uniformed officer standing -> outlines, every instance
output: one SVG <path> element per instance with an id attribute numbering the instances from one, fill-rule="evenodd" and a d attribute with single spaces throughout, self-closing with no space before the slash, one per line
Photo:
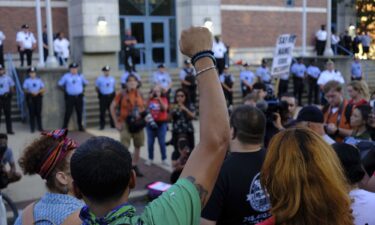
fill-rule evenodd
<path id="1" fill-rule="evenodd" d="M 234 82 L 235 80 L 233 75 L 229 73 L 229 67 L 225 65 L 223 73 L 219 76 L 223 89 L 226 101 L 227 101 L 227 106 L 229 107 L 233 105 L 233 88 Z"/>
<path id="2" fill-rule="evenodd" d="M 250 72 L 248 63 L 245 63 L 243 66 L 244 68 L 240 73 L 241 88 L 242 92 L 242 96 L 244 97 L 248 94 L 251 93 L 254 82 L 255 84 L 256 78 L 255 74 L 251 71 Z"/>
<path id="3" fill-rule="evenodd" d="M 262 60 L 261 65 L 261 66 L 257 68 L 256 73 L 257 78 L 258 76 L 258 81 L 264 83 L 266 85 L 267 89 L 267 92 L 270 89 L 272 89 L 271 84 L 271 75 L 269 69 L 267 68 L 267 64 L 266 60 Z"/>
<path id="4" fill-rule="evenodd" d="M 159 85 L 162 89 L 162 93 L 167 99 L 169 103 L 170 99 L 170 94 L 172 85 L 172 81 L 169 73 L 167 72 L 164 64 L 160 64 L 158 67 L 158 71 L 154 72 L 152 76 L 152 80 L 155 85 Z"/>
<path id="5" fill-rule="evenodd" d="M 24 56 L 26 53 L 27 62 L 27 66 L 31 66 L 32 62 L 32 55 L 33 51 L 36 47 L 36 43 L 37 43 L 33 33 L 30 32 L 29 27 L 27 24 L 25 24 L 21 26 L 22 30 L 23 31 L 19 31 L 16 36 L 16 40 L 18 45 L 18 49 L 20 57 L 21 63 L 21 68 L 24 64 Z"/>
<path id="6" fill-rule="evenodd" d="M 309 87 L 308 94 L 308 104 L 310 105 L 312 102 L 313 96 L 314 98 L 314 104 L 318 104 L 319 102 L 319 86 L 317 83 L 317 81 L 320 75 L 321 71 L 317 65 L 316 66 L 317 61 L 315 60 L 311 62 L 311 63 L 307 68 L 306 74 L 307 74 L 308 83 Z"/>
<path id="7" fill-rule="evenodd" d="M 98 94 L 99 101 L 100 107 L 100 130 L 103 130 L 105 126 L 105 115 L 107 110 L 109 111 L 110 125 L 113 129 L 115 127 L 113 119 L 110 112 L 110 106 L 115 96 L 115 84 L 116 82 L 114 77 L 110 75 L 110 67 L 107 65 L 102 68 L 103 74 L 104 75 L 99 76 L 96 81 L 96 90 Z"/>
<path id="8" fill-rule="evenodd" d="M 362 67 L 358 57 L 354 57 L 354 60 L 351 65 L 351 80 L 362 80 L 363 74 Z"/>
<path id="9" fill-rule="evenodd" d="M 179 75 L 181 83 L 182 88 L 185 90 L 189 97 L 190 102 L 195 106 L 196 106 L 196 91 L 197 87 L 195 75 L 195 71 L 193 66 L 192 65 L 190 60 L 188 59 L 187 58 L 184 62 L 184 68 L 182 68 Z"/>
<path id="10" fill-rule="evenodd" d="M 304 80 L 306 71 L 306 67 L 303 62 L 303 59 L 301 58 L 300 57 L 297 61 L 297 63 L 293 64 L 291 68 L 291 72 L 293 75 L 294 96 L 298 99 L 298 105 L 301 106 L 302 104 L 302 96 L 304 89 Z"/>
<path id="11" fill-rule="evenodd" d="M 65 95 L 65 113 L 64 117 L 63 128 L 67 128 L 68 126 L 69 120 L 74 108 L 75 108 L 77 115 L 77 120 L 79 131 L 84 131 L 82 123 L 83 101 L 84 92 L 84 88 L 88 83 L 88 82 L 83 75 L 78 73 L 78 69 L 79 65 L 77 63 L 73 63 L 69 65 L 70 72 L 63 75 L 61 79 L 58 82 L 58 84 L 63 91 L 64 89 Z"/>
<path id="12" fill-rule="evenodd" d="M 43 95 L 45 91 L 45 87 L 43 82 L 40 78 L 36 76 L 36 67 L 32 67 L 28 69 L 28 73 L 29 77 L 24 81 L 23 86 L 26 96 L 26 100 L 29 112 L 30 127 L 32 134 L 35 130 L 35 119 L 37 123 L 37 127 L 39 131 L 43 131 L 41 118 L 42 108 L 42 101 Z"/>
<path id="13" fill-rule="evenodd" d="M 6 74 L 4 69 L 2 65 L 0 65 L 0 118 L 1 120 L 1 115 L 3 110 L 5 115 L 7 134 L 14 134 L 13 129 L 12 131 L 11 110 L 11 100 L 12 94 L 15 90 L 14 88 L 15 84 L 11 77 Z"/>
<path id="14" fill-rule="evenodd" d="M 126 87 L 127 80 L 130 74 L 135 76 L 137 80 L 138 84 L 137 88 L 139 88 L 141 85 L 141 77 L 137 73 L 133 71 L 131 72 L 125 71 L 123 75 L 120 78 L 121 85 L 122 89 L 125 89 Z"/>

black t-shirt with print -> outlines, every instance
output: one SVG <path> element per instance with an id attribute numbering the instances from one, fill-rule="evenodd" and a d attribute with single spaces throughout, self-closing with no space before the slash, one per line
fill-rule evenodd
<path id="1" fill-rule="evenodd" d="M 231 153 L 224 162 L 212 194 L 206 206 L 202 212 L 202 217 L 208 220 L 217 221 L 217 225 L 243 225 L 256 224 L 270 217 L 269 209 L 271 208 L 267 197 L 260 184 L 260 172 L 265 156 L 265 151 L 263 148 L 262 150 L 255 152 L 238 153 L 238 152 Z"/>

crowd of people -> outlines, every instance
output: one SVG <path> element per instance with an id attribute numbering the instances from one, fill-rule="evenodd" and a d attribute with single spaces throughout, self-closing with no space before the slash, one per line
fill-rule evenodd
<path id="1" fill-rule="evenodd" d="M 122 75 L 122 90 L 116 94 L 112 90 L 115 81 L 109 76 L 109 66 L 102 67 L 103 75 L 97 79 L 96 85 L 101 103 L 101 113 L 109 109 L 112 118 L 111 126 L 116 127 L 120 133 L 120 142 L 107 137 L 93 137 L 78 146 L 74 140 L 67 137 L 66 126 L 74 106 L 79 114 L 80 96 L 87 81 L 77 71 L 77 63 L 70 66 L 71 71 L 60 79 L 59 84 L 65 92 L 67 105 L 63 129 L 45 132 L 25 149 L 18 161 L 25 175 L 37 174 L 45 180 L 48 191 L 40 200 L 28 206 L 17 220 L 16 225 L 48 220 L 54 224 L 112 225 L 117 224 L 196 224 L 208 225 L 217 224 L 286 224 L 327 224 L 362 225 L 375 223 L 372 211 L 375 206 L 375 153 L 372 141 L 375 136 L 375 109 L 367 85 L 358 74 L 357 65 L 352 66 L 352 82 L 345 81 L 342 75 L 334 69 L 333 61 L 327 61 L 327 70 L 320 72 L 314 62 L 306 68 L 301 58 L 291 68 L 296 93 L 279 92 L 279 96 L 272 96 L 271 76 L 264 61 L 254 75 L 245 63 L 240 79 L 245 103 L 233 108 L 232 100 L 234 77 L 224 65 L 222 74 L 218 74 L 211 33 L 205 28 L 199 27 L 182 31 L 180 47 L 182 53 L 189 57 L 180 73 L 181 87 L 175 91 L 171 101 L 172 81 L 163 64 L 158 66 L 158 71 L 152 75 L 153 84 L 147 99 L 140 94 L 141 79 L 133 70 Z M 171 178 L 174 185 L 157 199 L 148 204 L 141 215 L 136 215 L 134 207 L 128 203 L 128 197 L 136 182 L 136 177 L 144 176 L 137 166 L 140 156 L 140 149 L 144 143 L 144 129 L 146 129 L 148 148 L 148 166 L 154 162 L 154 138 L 158 139 L 163 164 L 168 165 L 166 151 L 167 121 L 172 121 L 172 139 L 168 142 L 175 147 L 172 157 L 173 172 Z M 300 89 L 310 72 L 309 84 L 313 84 L 309 104 L 302 107 Z M 196 91 L 199 91 L 199 117 L 200 141 L 196 144 L 194 140 L 194 127 Z M 12 168 L 9 172 L 15 182 L 22 176 Z M 342 84 L 346 85 L 350 100 L 344 97 Z M 134 147 L 133 157 L 128 153 L 132 139 Z M 11 152 L 4 141 L 0 150 Z M 14 169 L 14 161 L 8 154 L 8 161 Z M 104 113 L 101 122 L 100 128 L 104 128 Z M 278 89 L 286 87 L 280 84 Z"/>

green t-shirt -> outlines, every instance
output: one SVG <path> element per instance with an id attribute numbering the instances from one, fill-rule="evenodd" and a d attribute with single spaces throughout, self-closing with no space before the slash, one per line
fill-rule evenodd
<path id="1" fill-rule="evenodd" d="M 134 207 L 128 205 L 124 206 L 116 212 L 117 216 L 112 214 L 111 218 L 115 217 L 118 219 L 111 220 L 110 225 L 118 225 L 122 224 L 137 225 L 200 225 L 201 204 L 199 194 L 194 184 L 186 179 L 179 179 L 171 188 L 149 204 L 146 207 L 143 213 L 139 216 L 133 215 L 135 211 Z M 83 224 L 92 225 L 99 224 L 94 222 L 88 222 Z M 124 216 L 119 217 L 119 213 L 127 211 Z M 95 220 L 95 216 L 91 214 L 93 221 Z"/>

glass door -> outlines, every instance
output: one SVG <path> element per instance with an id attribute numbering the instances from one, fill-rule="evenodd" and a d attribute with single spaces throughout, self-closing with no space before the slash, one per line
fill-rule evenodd
<path id="1" fill-rule="evenodd" d="M 124 25 L 125 25 L 125 30 L 129 29 L 132 31 L 132 35 L 136 38 L 138 43 L 134 46 L 137 50 L 137 56 L 136 62 L 140 68 L 155 68 L 157 64 L 164 63 L 168 66 L 170 63 L 170 52 L 169 21 L 167 18 L 141 17 L 126 17 Z"/>

